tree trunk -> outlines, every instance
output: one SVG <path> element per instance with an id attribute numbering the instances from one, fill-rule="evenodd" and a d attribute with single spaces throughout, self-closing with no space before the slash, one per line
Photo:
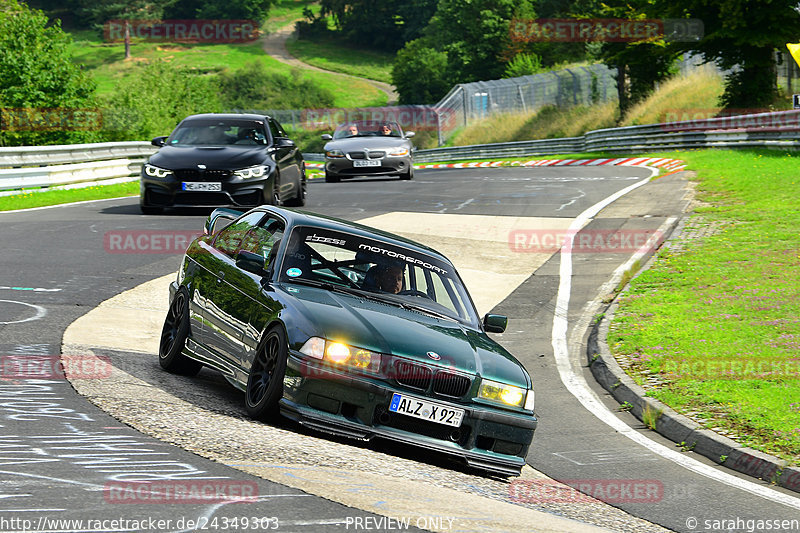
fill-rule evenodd
<path id="1" fill-rule="evenodd" d="M 124 57 L 126 60 L 131 58 L 131 53 L 130 48 L 131 44 L 130 33 L 130 22 L 125 20 L 124 35 L 124 46 L 125 50 Z"/>
<path id="2" fill-rule="evenodd" d="M 622 119 L 629 106 L 629 93 L 627 71 L 627 65 L 623 64 L 617 64 L 617 83 L 618 99 L 620 114 L 620 120 Z"/>

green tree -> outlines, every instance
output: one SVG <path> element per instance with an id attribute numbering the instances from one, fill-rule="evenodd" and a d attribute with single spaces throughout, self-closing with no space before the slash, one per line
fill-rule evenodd
<path id="1" fill-rule="evenodd" d="M 239 69 L 222 71 L 219 76 L 219 93 L 224 109 L 253 110 L 321 108 L 333 106 L 335 96 L 330 90 L 319 87 L 312 81 L 303 79 L 299 69 L 293 69 L 290 75 L 268 72 L 261 61 L 254 61 Z"/>
<path id="2" fill-rule="evenodd" d="M 775 48 L 783 50 L 786 42 L 797 42 L 800 31 L 800 15 L 797 10 L 797 0 L 723 0 L 712 2 L 705 0 L 681 0 L 677 2 L 657 0 L 657 5 L 665 17 L 701 19 L 704 25 L 704 37 L 698 42 L 673 43 L 676 50 L 702 53 L 708 61 L 713 61 L 724 70 L 732 70 L 726 79 L 725 91 L 721 97 L 721 102 L 725 108 L 765 107 L 773 103 L 777 92 L 774 54 Z"/>
<path id="3" fill-rule="evenodd" d="M 517 77 L 535 74 L 542 71 L 541 57 L 535 54 L 526 52 L 522 52 L 514 56 L 510 62 L 506 66 L 504 77 L 509 78 Z"/>
<path id="4" fill-rule="evenodd" d="M 54 108 L 62 110 L 51 113 L 50 117 L 58 117 L 77 109 L 91 107 L 95 84 L 72 61 L 69 51 L 70 37 L 62 30 L 57 20 L 53 25 L 48 25 L 48 18 L 40 11 L 32 10 L 14 0 L 0 0 L 0 108 L 4 108 L 4 130 L 0 130 L 0 143 L 7 145 L 76 143 L 91 138 L 92 133 L 84 131 L 70 131 L 69 127 L 63 129 L 57 124 L 41 124 L 21 127 L 11 125 L 24 109 L 33 110 L 47 108 Z"/>
<path id="5" fill-rule="evenodd" d="M 177 67 L 163 61 L 157 61 L 153 63 L 134 67 L 134 71 L 119 84 L 118 88 L 107 103 L 106 120 L 104 124 L 107 140 L 145 140 L 170 133 L 180 120 L 189 115 L 204 112 L 218 112 L 222 110 L 214 78 L 198 75 L 187 68 Z"/>
<path id="6" fill-rule="evenodd" d="M 310 25 L 320 18 L 331 16 L 337 29 L 348 42 L 361 46 L 371 46 L 390 51 L 398 50 L 407 42 L 420 36 L 436 9 L 437 0 L 398 0 L 394 2 L 387 2 L 383 0 L 321 0 L 320 16 L 312 19 Z"/>
<path id="7" fill-rule="evenodd" d="M 534 10 L 529 0 L 440 0 L 436 12 L 426 33 L 436 44 L 438 49 L 447 53 L 449 74 L 459 83 L 500 78 L 503 74 L 505 63 L 512 58 L 507 56 L 511 48 L 510 25 L 512 18 L 534 18 Z"/>
<path id="8" fill-rule="evenodd" d="M 403 105 L 435 103 L 445 95 L 452 85 L 447 70 L 447 53 L 435 49 L 423 38 L 408 42 L 397 54 L 392 70 L 392 80 L 399 95 L 399 103 Z"/>

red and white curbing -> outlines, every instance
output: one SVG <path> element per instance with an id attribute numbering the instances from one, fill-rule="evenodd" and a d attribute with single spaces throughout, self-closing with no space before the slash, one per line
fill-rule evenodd
<path id="1" fill-rule="evenodd" d="M 551 159 L 520 161 L 516 160 L 512 161 L 479 162 L 465 163 L 419 164 L 413 166 L 417 169 L 471 168 L 502 167 L 514 167 L 518 166 L 525 167 L 552 166 L 650 166 L 664 169 L 670 171 L 679 171 L 685 169 L 686 163 L 681 160 L 665 158 L 653 158 L 639 157 L 637 158 L 619 158 L 611 159 L 607 158 L 585 159 Z M 325 167 L 323 163 L 306 162 L 305 166 L 309 169 L 321 169 Z"/>
<path id="2" fill-rule="evenodd" d="M 651 166 L 673 171 L 683 170 L 686 166 L 685 162 L 681 160 L 665 158 L 653 158 L 640 157 L 636 158 L 619 158 L 611 159 L 607 158 L 585 159 L 554 159 L 519 161 L 501 161 L 491 162 L 469 163 L 427 164 L 415 165 L 415 168 L 423 169 L 434 168 L 479 168 L 490 167 L 523 166 L 527 167 L 544 166 Z"/>

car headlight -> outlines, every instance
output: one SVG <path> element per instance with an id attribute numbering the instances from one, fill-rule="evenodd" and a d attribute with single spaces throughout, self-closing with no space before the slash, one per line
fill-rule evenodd
<path id="1" fill-rule="evenodd" d="M 404 156 L 409 154 L 409 150 L 406 148 L 397 148 L 389 152 L 389 155 L 394 156 Z"/>
<path id="2" fill-rule="evenodd" d="M 246 179 L 257 178 L 263 177 L 269 170 L 269 166 L 263 165 L 258 165 L 234 171 L 234 175 L 242 179 Z"/>
<path id="3" fill-rule="evenodd" d="M 336 149 L 332 150 L 329 150 L 325 152 L 326 157 L 329 158 L 342 158 L 344 157 L 344 153 L 340 150 Z"/>
<path id="4" fill-rule="evenodd" d="M 168 176 L 173 174 L 172 170 L 165 169 L 148 164 L 144 164 L 144 170 L 146 175 L 151 177 L 164 178 Z"/>
<path id="5" fill-rule="evenodd" d="M 328 340 L 317 337 L 311 337 L 304 344 L 300 352 L 310 357 L 326 361 L 334 364 L 338 366 L 347 366 L 369 371 L 376 372 L 380 369 L 381 359 L 381 354 L 373 351 L 355 347 L 342 343 Z"/>
<path id="6" fill-rule="evenodd" d="M 488 380 L 482 380 L 478 393 L 478 397 L 482 399 L 502 404 L 507 406 L 528 408 L 530 403 L 530 410 L 533 410 L 533 391 L 514 386 Z"/>

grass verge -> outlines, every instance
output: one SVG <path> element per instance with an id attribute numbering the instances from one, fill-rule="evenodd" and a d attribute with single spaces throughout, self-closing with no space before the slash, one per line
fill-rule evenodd
<path id="1" fill-rule="evenodd" d="M 187 67 L 201 74 L 215 74 L 227 68 L 235 70 L 255 61 L 262 61 L 268 72 L 289 75 L 293 67 L 282 63 L 265 54 L 259 42 L 244 44 L 228 44 L 224 43 L 202 44 L 138 42 L 132 44 L 132 60 L 124 60 L 124 45 L 120 43 L 104 43 L 91 32 L 75 33 L 72 47 L 73 61 L 84 66 L 97 83 L 97 94 L 101 99 L 111 94 L 120 82 L 133 73 L 132 67 L 137 63 L 154 61 L 160 59 L 177 66 Z M 312 81 L 318 86 L 329 89 L 335 96 L 334 107 L 384 106 L 387 102 L 387 95 L 365 81 L 357 80 L 323 72 L 303 71 L 303 77 Z"/>
<path id="2" fill-rule="evenodd" d="M 139 185 L 138 181 L 129 182 L 110 185 L 102 185 L 76 189 L 49 190 L 45 191 L 23 190 L 18 194 L 0 197 L 0 211 L 6 211 L 63 204 L 67 203 L 139 195 Z"/>
<path id="3" fill-rule="evenodd" d="M 356 48 L 349 46 L 334 38 L 328 38 L 316 41 L 291 39 L 287 42 L 287 48 L 293 56 L 306 63 L 323 69 L 384 82 L 391 83 L 391 72 L 394 56 L 390 54 Z"/>
<path id="4" fill-rule="evenodd" d="M 675 154 L 697 172 L 698 200 L 703 202 L 688 223 L 688 235 L 661 250 L 654 265 L 634 279 L 620 301 L 608 338 L 612 352 L 627 363 L 629 373 L 648 389 L 648 394 L 709 427 L 735 438 L 740 443 L 777 455 L 797 465 L 800 461 L 800 281 L 796 274 L 800 268 L 800 213 L 795 206 L 800 186 L 797 174 L 798 154 L 764 150 L 722 151 L 707 150 Z"/>

